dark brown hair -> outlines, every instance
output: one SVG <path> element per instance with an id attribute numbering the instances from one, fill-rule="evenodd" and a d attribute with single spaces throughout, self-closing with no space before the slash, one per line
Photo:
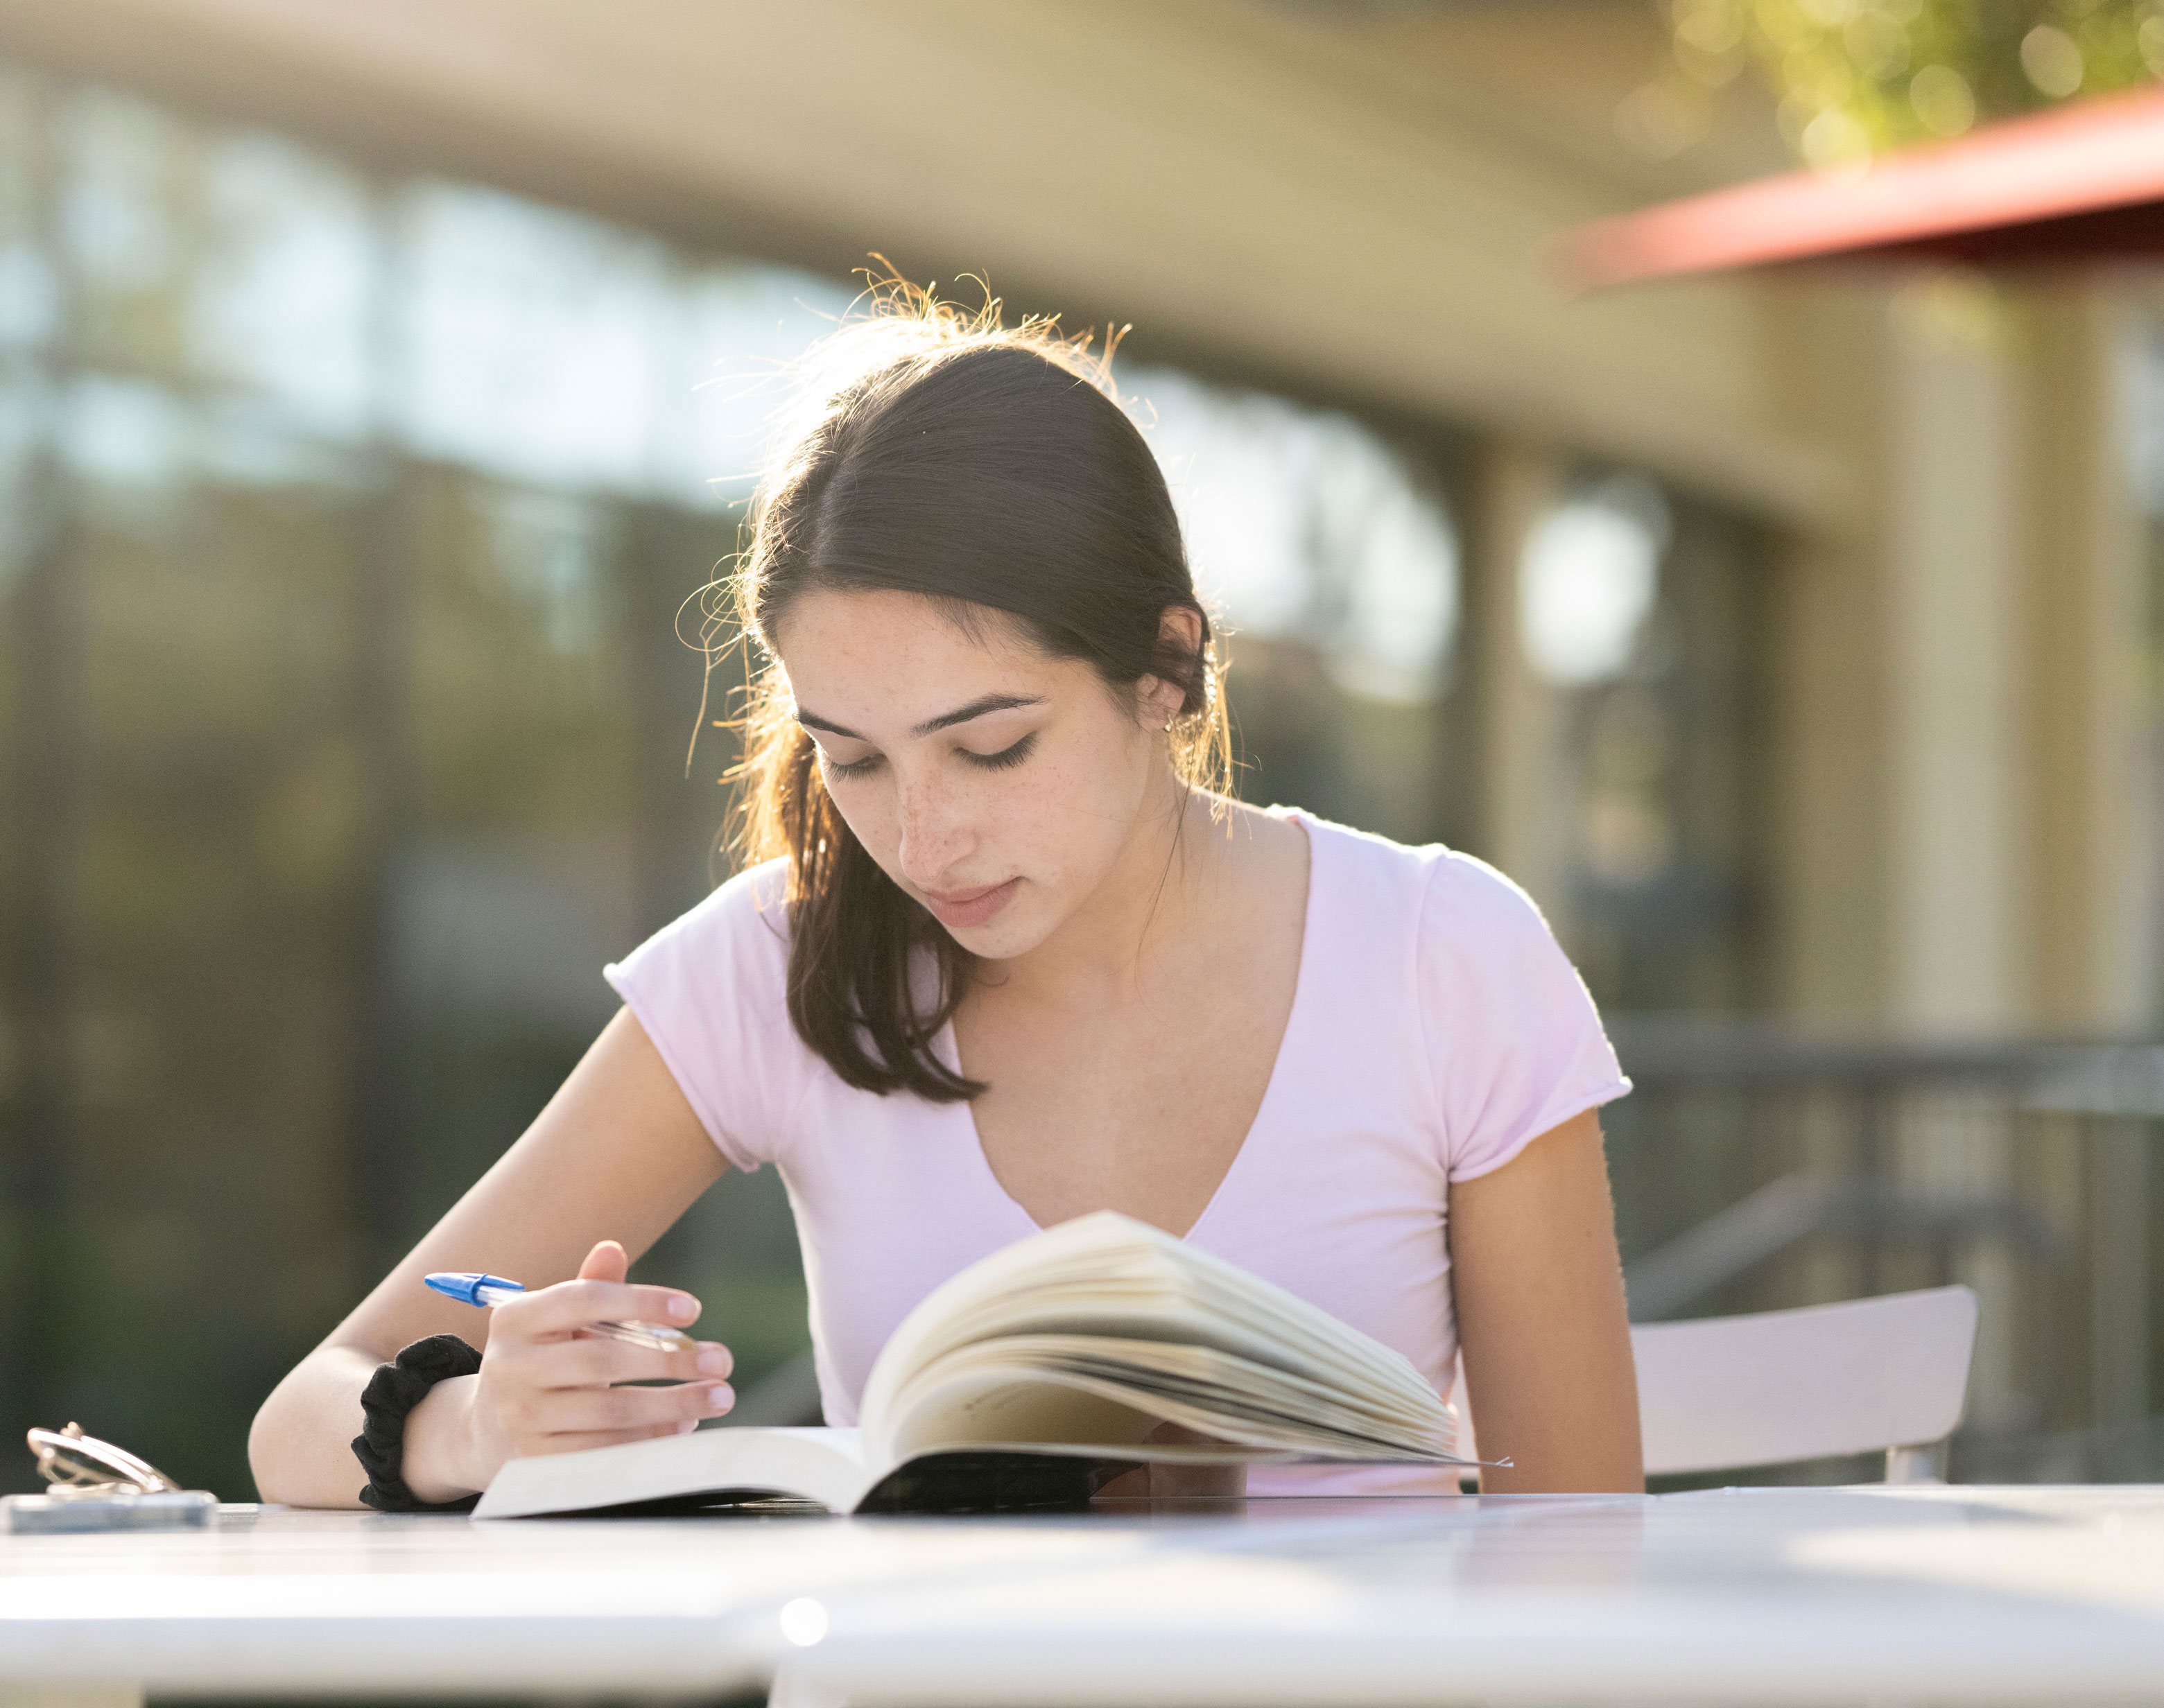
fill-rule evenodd
<path id="1" fill-rule="evenodd" d="M 733 582 L 738 621 L 762 660 L 746 715 L 738 851 L 746 860 L 787 857 L 790 942 L 786 1003 L 794 1028 L 846 1083 L 882 1094 L 904 1090 L 938 1103 L 965 1099 L 985 1089 L 940 1061 L 932 1046 L 965 992 L 974 959 L 882 871 L 851 832 L 824 789 L 812 738 L 796 722 L 769 639 L 791 601 L 810 589 L 903 590 L 931 597 L 966 626 L 984 608 L 1008 614 L 1050 655 L 1086 661 L 1116 689 L 1150 674 L 1184 689 L 1171 735 L 1174 768 L 1191 788 L 1229 781 L 1229 747 L 1207 615 L 1196 597 L 1170 495 L 1154 456 L 1112 390 L 1108 359 L 1043 319 L 1002 328 L 995 299 L 969 313 L 890 278 L 871 294 L 871 312 L 833 334 L 815 355 L 810 417 L 789 437 L 754 500 L 751 537 Z M 1173 606 L 1201 618 L 1201 649 L 1185 651 L 1162 621 Z M 913 988 L 911 970 L 928 950 L 938 974 L 936 992 Z"/>

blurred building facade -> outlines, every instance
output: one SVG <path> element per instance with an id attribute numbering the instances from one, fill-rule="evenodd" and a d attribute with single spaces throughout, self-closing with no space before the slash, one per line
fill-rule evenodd
<path id="1" fill-rule="evenodd" d="M 612 1007 L 597 971 L 714 881 L 727 734 L 697 728 L 703 681 L 682 611 L 727 553 L 786 362 L 846 308 L 870 249 L 920 279 L 985 274 L 1013 309 L 1136 324 L 1116 372 L 1179 497 L 1200 582 L 1226 616 L 1247 794 L 1489 857 L 1538 898 L 1626 1043 L 1641 1016 L 1773 1024 L 1923 1045 L 2154 1031 L 2164 492 L 2164 293 L 2139 277 L 1720 279 L 1574 301 L 1545 267 L 1545 245 L 1580 220 L 1775 163 L 1743 122 L 1667 161 L 1623 147 L 1659 30 L 1636 3 L 1522 7 L 652 5 L 633 20 L 565 3 L 102 0 L 0 8 L 0 876 L 6 899 L 0 1083 L 8 1151 L 0 1423 L 83 1420 L 233 1497 L 245 1493 L 239 1432 L 260 1394 L 528 1121 Z M 2156 1412 L 2151 1171 L 2143 1144 L 1882 1063 L 1870 1121 L 1846 1117 L 1860 1069 L 1765 1098 L 1676 1075 L 1612 1124 L 1626 1257 L 1652 1255 L 1720 1208 L 1799 1173 L 2037 1216 L 1963 1223 L 1930 1250 L 1849 1261 L 1830 1223 L 1746 1279 L 1713 1277 L 1692 1307 L 1776 1302 L 1959 1275 L 1987 1295 L 1978 1417 L 2011 1430 L 2131 1423 Z M 754 1378 L 802 1340 L 787 1216 L 771 1179 L 726 1182 L 649 1262 L 705 1291 Z"/>

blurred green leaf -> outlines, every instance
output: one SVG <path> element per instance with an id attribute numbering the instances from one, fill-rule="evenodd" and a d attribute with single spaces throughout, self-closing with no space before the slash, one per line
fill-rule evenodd
<path id="1" fill-rule="evenodd" d="M 1779 126 L 1790 145 L 1810 165 L 1832 169 L 1902 145 L 1957 136 L 1982 123 L 2164 78 L 2164 0 L 1666 0 L 1678 65 L 1689 79 L 1716 87 L 1754 65 L 1779 97 Z"/>

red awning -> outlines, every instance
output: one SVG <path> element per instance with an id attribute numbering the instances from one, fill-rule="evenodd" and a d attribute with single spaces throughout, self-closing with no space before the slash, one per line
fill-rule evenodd
<path id="1" fill-rule="evenodd" d="M 1559 259 L 1576 283 L 1593 287 L 1678 274 L 1835 257 L 1930 258 L 1976 262 L 2164 254 L 2164 89 L 2083 102 L 1989 127 L 1958 140 L 1888 155 L 1858 174 L 1797 172 L 1589 224 L 1566 240 Z"/>

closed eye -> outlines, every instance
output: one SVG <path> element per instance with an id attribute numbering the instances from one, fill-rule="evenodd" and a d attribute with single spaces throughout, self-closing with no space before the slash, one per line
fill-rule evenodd
<path id="1" fill-rule="evenodd" d="M 963 758 L 977 768 L 991 770 L 1001 770 L 1019 766 L 1029 757 L 1037 739 L 1037 733 L 1032 731 L 1003 750 L 990 754 L 980 754 L 967 749 L 960 750 Z"/>
<path id="2" fill-rule="evenodd" d="M 875 752 L 857 761 L 844 762 L 835 760 L 822 749 L 819 750 L 819 757 L 823 768 L 829 775 L 848 778 L 855 778 L 868 774 L 880 764 L 881 756 Z"/>

